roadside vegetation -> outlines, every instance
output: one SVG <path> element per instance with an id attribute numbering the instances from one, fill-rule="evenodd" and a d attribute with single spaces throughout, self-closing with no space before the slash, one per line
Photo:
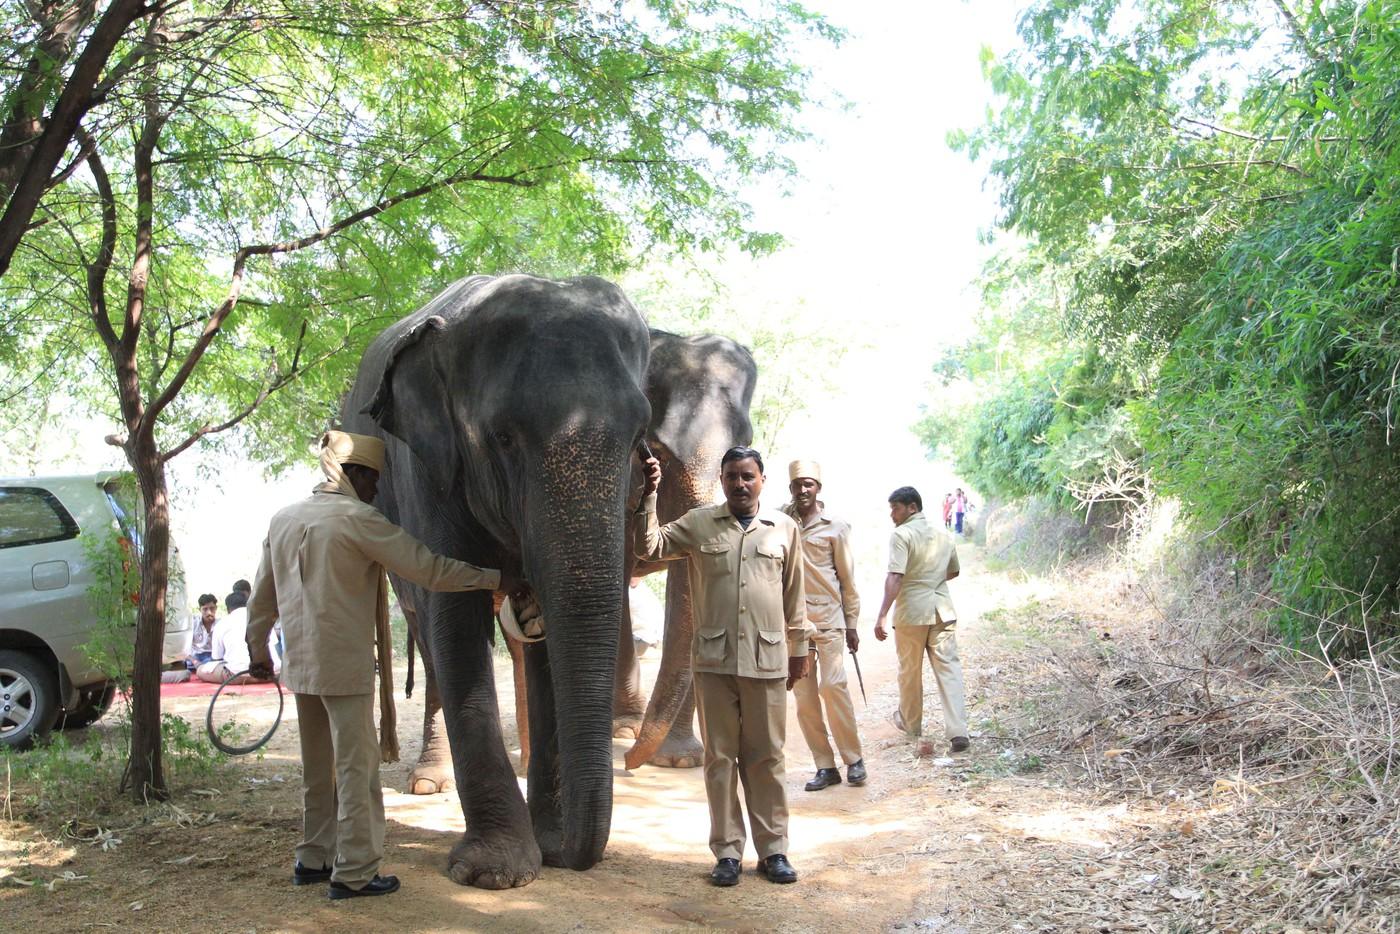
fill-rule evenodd
<path id="1" fill-rule="evenodd" d="M 1000 254 L 982 273 L 983 308 L 977 338 L 939 359 L 919 436 L 1000 507 L 985 517 L 988 564 L 1040 584 L 1035 597 L 987 619 L 988 640 L 1005 655 L 985 729 L 1007 745 L 1007 763 L 1034 762 L 1058 780 L 1157 815 L 1136 845 L 1083 868 L 1083 887 L 1028 886 L 1023 895 L 1061 920 L 1087 899 L 1125 924 L 1144 888 L 1167 879 L 1184 930 L 1391 930 L 1400 905 L 1397 639 L 1400 635 L 1400 382 L 1397 180 L 1400 176 L 1400 5 L 1376 2 L 1337 3 L 1042 0 L 1021 19 L 1022 50 L 985 64 L 1000 105 L 952 143 L 990 165 L 1003 210 L 994 222 Z"/>
<path id="2" fill-rule="evenodd" d="M 1177 0 L 1144 6 L 1109 0 L 1046 0 L 1030 7 L 1021 22 L 1022 50 L 985 66 L 1000 103 L 986 124 L 951 140 L 973 157 L 988 160 L 1003 210 L 995 222 L 1003 251 L 983 275 L 985 310 L 977 339 L 938 362 L 936 388 L 920 432 L 931 448 L 951 454 L 966 478 L 999 499 L 1042 496 L 1111 521 L 1140 520 L 1155 498 L 1170 498 L 1204 547 L 1225 550 L 1267 598 L 1267 616 L 1293 646 L 1356 657 L 1400 631 L 1400 451 L 1397 406 L 1400 186 L 1400 6 L 1381 2 L 1290 3 Z"/>

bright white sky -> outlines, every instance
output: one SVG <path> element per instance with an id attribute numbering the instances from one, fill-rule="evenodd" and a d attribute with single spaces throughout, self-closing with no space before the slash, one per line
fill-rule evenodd
<path id="1" fill-rule="evenodd" d="M 784 232 L 791 246 L 783 252 L 734 272 L 756 291 L 754 307 L 800 302 L 809 325 L 846 336 L 850 348 L 840 366 L 840 397 L 818 401 L 791 422 L 767 457 L 771 506 L 786 498 L 786 463 L 796 457 L 815 458 L 825 465 L 825 501 L 855 524 L 866 603 L 874 602 L 888 524 L 885 496 L 898 485 L 913 484 L 924 494 L 930 512 L 956 482 L 946 466 L 929 462 L 909 429 L 927 396 L 928 370 L 942 348 L 969 336 L 978 301 L 972 282 L 986 253 L 977 238 L 995 216 L 994 197 L 984 189 L 982 170 L 945 146 L 947 131 L 979 125 L 989 101 L 978 58 L 984 44 L 1000 55 L 1013 45 L 1017 2 L 999 0 L 811 0 L 807 3 L 850 31 L 851 37 L 838 49 L 813 50 L 816 91 L 835 90 L 851 107 L 812 112 L 806 120 L 816 139 L 793 151 L 804 177 L 790 197 L 779 198 L 763 188 L 753 194 L 759 226 Z M 318 478 L 309 457 L 306 470 L 270 483 L 246 463 L 214 463 L 193 449 L 176 460 L 172 480 L 174 531 L 186 566 L 189 598 L 208 590 L 222 597 L 236 577 L 252 578 L 267 521 L 275 510 L 306 493 Z M 118 451 L 99 443 L 108 426 L 54 454 L 39 472 L 84 472 L 123 465 Z"/>

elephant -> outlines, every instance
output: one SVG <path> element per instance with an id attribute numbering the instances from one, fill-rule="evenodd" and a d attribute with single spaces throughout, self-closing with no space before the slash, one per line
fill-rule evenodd
<path id="1" fill-rule="evenodd" d="M 661 522 L 674 520 L 694 507 L 714 503 L 721 456 L 732 446 L 751 444 L 752 432 L 749 410 L 757 380 L 757 367 L 749 350 L 731 339 L 717 335 L 681 336 L 652 328 L 650 360 L 646 386 L 652 413 L 646 440 L 664 469 L 657 507 Z M 685 561 L 630 565 L 633 548 L 629 547 L 629 574 L 638 576 L 664 569 L 667 573 L 665 625 L 661 665 L 644 718 L 630 618 L 626 616 L 619 644 L 614 735 L 637 737 L 624 759 L 629 770 L 646 763 L 670 767 L 698 767 L 703 750 L 693 731 L 694 699 L 691 683 L 690 658 L 693 624 L 689 578 Z"/>
<path id="2" fill-rule="evenodd" d="M 716 335 L 683 336 L 653 328 L 650 332 L 650 357 L 645 386 L 652 413 L 645 438 L 663 464 L 663 481 L 657 509 L 662 522 L 677 518 L 693 507 L 713 502 L 720 457 L 731 446 L 751 443 L 752 427 L 748 414 L 757 379 L 757 367 L 749 350 L 731 339 Z M 643 696 L 626 601 L 618 643 L 613 736 L 636 738 L 625 759 L 629 769 L 646 762 L 664 767 L 697 767 L 704 752 L 694 732 L 694 701 L 690 678 L 690 645 L 693 628 L 688 576 L 684 561 L 636 565 L 629 542 L 626 576 L 641 576 L 665 569 L 667 573 L 665 634 L 660 668 L 650 702 Z M 407 784 L 413 794 L 430 794 L 448 790 L 452 783 L 433 667 L 424 661 L 425 701 L 422 751 Z M 529 715 L 521 644 L 507 637 L 515 674 L 516 719 L 523 768 L 529 760 Z M 406 605 L 412 651 L 417 626 L 412 608 Z"/>
<path id="3" fill-rule="evenodd" d="M 617 639 L 623 615 L 627 503 L 640 481 L 634 452 L 651 417 L 644 387 L 650 344 L 647 325 L 620 288 L 591 276 L 559 280 L 511 275 L 461 279 L 377 337 L 366 350 L 342 412 L 345 429 L 382 438 L 388 450 L 375 507 L 439 553 L 518 576 L 528 583 L 548 626 L 545 640 L 523 647 L 529 694 L 531 753 L 524 799 L 502 741 L 491 656 L 493 601 L 489 592 L 432 593 L 390 576 L 401 605 L 419 633 L 433 703 L 440 703 L 466 829 L 449 854 L 448 874 L 459 883 L 494 889 L 524 885 L 536 878 L 542 864 L 584 870 L 600 860 L 610 833 L 613 771 L 611 742 Z"/>

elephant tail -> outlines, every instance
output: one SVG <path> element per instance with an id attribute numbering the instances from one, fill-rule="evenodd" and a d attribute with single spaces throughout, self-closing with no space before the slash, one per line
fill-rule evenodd
<path id="1" fill-rule="evenodd" d="M 407 670 L 405 682 L 405 698 L 411 698 L 413 691 L 415 680 L 415 642 L 412 631 L 407 634 L 406 642 Z"/>

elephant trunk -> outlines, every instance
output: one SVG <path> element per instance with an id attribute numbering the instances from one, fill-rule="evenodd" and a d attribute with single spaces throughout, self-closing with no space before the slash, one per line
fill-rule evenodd
<path id="1" fill-rule="evenodd" d="M 613 489 L 600 484 L 582 497 L 595 505 L 584 515 L 569 512 L 557 497 L 542 497 L 552 515 L 542 516 L 537 527 L 549 530 L 535 540 L 529 572 L 544 614 L 549 675 L 553 693 L 561 828 L 561 861 L 574 870 L 588 869 L 601 859 L 609 836 L 612 806 L 612 714 L 618 635 L 626 592 L 622 578 L 624 490 L 619 479 Z"/>
<path id="2" fill-rule="evenodd" d="M 559 794 L 562 823 L 562 857 L 564 865 L 575 870 L 587 870 L 600 860 L 609 837 L 612 806 L 612 706 L 615 658 L 622 594 L 620 575 L 612 608 L 588 612 L 571 609 L 582 598 L 567 594 L 546 597 L 546 605 L 570 608 L 551 617 L 546 609 L 550 677 L 553 685 L 558 748 Z"/>

